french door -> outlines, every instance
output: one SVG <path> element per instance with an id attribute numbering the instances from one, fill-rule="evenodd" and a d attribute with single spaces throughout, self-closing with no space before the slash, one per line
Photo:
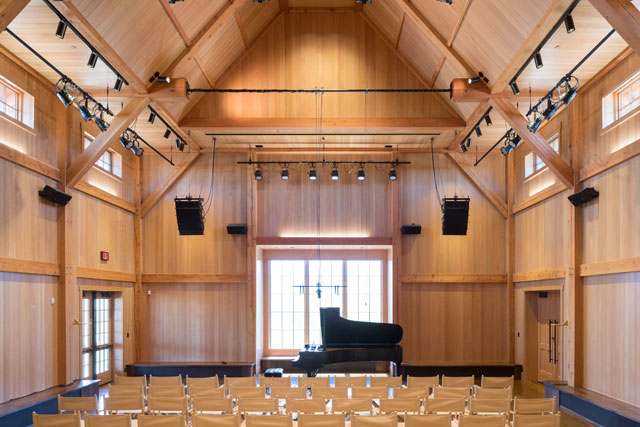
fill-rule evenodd
<path id="1" fill-rule="evenodd" d="M 82 301 L 82 378 L 87 379 L 99 379 L 102 383 L 112 382 L 113 352 L 113 316 L 114 306 L 112 294 L 108 292 L 92 291 L 84 291 Z"/>

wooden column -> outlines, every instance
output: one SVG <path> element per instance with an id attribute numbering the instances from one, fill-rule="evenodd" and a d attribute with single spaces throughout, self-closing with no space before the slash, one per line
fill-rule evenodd
<path id="1" fill-rule="evenodd" d="M 134 349 L 135 361 L 138 362 L 142 360 L 142 345 L 144 314 L 143 306 L 144 302 L 143 294 L 142 273 L 142 200 L 141 177 L 142 161 L 140 157 L 135 156 L 134 163 L 134 202 L 135 206 L 134 223 L 134 257 L 135 273 L 134 296 Z"/>
<path id="2" fill-rule="evenodd" d="M 508 353 L 509 361 L 515 362 L 515 284 L 513 281 L 513 276 L 515 272 L 515 217 L 513 211 L 514 202 L 515 164 L 515 155 L 506 156 L 506 178 L 507 200 L 506 240 L 507 247 L 506 254 L 508 309 L 508 327 L 507 329 L 508 337 L 507 341 L 508 345 Z"/>
<path id="3" fill-rule="evenodd" d="M 247 300 L 250 308 L 248 312 L 247 327 L 249 361 L 255 361 L 259 367 L 256 350 L 256 324 L 257 320 L 256 311 L 256 239 L 257 217 L 257 185 L 253 175 L 253 169 L 249 166 L 247 169 L 247 223 L 248 227 L 247 234 Z"/>
<path id="4" fill-rule="evenodd" d="M 403 174 L 403 170 L 398 170 L 398 179 L 394 182 L 389 181 L 389 186 L 391 194 L 390 200 L 392 201 L 392 271 L 391 296 L 393 303 L 393 315 L 391 321 L 394 323 L 399 323 L 399 314 L 401 285 L 400 281 L 401 273 L 401 252 L 402 246 L 400 226 L 400 196 Z"/>

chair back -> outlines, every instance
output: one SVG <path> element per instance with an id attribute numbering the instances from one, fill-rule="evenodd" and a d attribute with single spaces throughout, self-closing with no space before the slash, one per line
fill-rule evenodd
<path id="1" fill-rule="evenodd" d="M 229 396 L 234 399 L 243 398 L 265 398 L 265 388 L 261 387 L 238 387 L 234 386 L 229 389 Z"/>
<path id="2" fill-rule="evenodd" d="M 471 399 L 469 402 L 469 411 L 473 414 L 508 414 L 510 410 L 510 399 Z"/>
<path id="3" fill-rule="evenodd" d="M 472 415 L 464 414 L 460 416 L 459 423 L 459 427 L 505 427 L 505 415 Z"/>
<path id="4" fill-rule="evenodd" d="M 481 381 L 481 387 L 486 388 L 504 388 L 511 387 L 513 390 L 514 382 L 514 376 L 508 377 L 487 377 L 482 374 Z"/>
<path id="5" fill-rule="evenodd" d="M 186 427 L 186 421 L 184 415 L 139 415 L 138 418 L 138 427 Z"/>
<path id="6" fill-rule="evenodd" d="M 284 387 L 291 388 L 291 377 L 266 377 L 262 376 L 259 380 L 260 382 L 260 386 L 269 388 L 274 387 Z"/>
<path id="7" fill-rule="evenodd" d="M 58 414 L 54 415 L 46 414 L 36 414 L 34 411 L 32 417 L 34 427 L 81 427 L 81 418 L 79 413 L 69 414 Z"/>
<path id="8" fill-rule="evenodd" d="M 368 397 L 374 399 L 378 399 L 387 398 L 389 394 L 388 391 L 388 387 L 384 385 L 380 386 L 364 387 L 353 387 L 351 393 L 353 398 Z"/>
<path id="9" fill-rule="evenodd" d="M 380 399 L 380 412 L 389 414 L 390 413 L 420 413 L 420 399 L 416 398 L 395 398 L 391 399 Z"/>
<path id="10" fill-rule="evenodd" d="M 254 415 L 248 414 L 245 419 L 246 419 L 246 427 L 292 427 L 293 423 L 291 415 Z"/>
<path id="11" fill-rule="evenodd" d="M 514 398 L 514 414 L 535 414 L 556 413 L 556 402 L 555 398 L 544 398 L 532 399 Z"/>
<path id="12" fill-rule="evenodd" d="M 241 427 L 242 420 L 239 414 L 208 415 L 202 414 L 194 414 L 192 417 L 192 427 Z"/>
<path id="13" fill-rule="evenodd" d="M 408 414 L 404 416 L 404 427 L 451 427 L 451 416 L 444 414 L 412 415 Z"/>
<path id="14" fill-rule="evenodd" d="M 345 427 L 345 417 L 341 414 L 299 414 L 297 421 L 297 427 Z"/>
<path id="15" fill-rule="evenodd" d="M 220 386 L 218 376 L 208 377 L 189 377 L 187 374 L 186 379 L 186 383 L 189 388 L 194 387 L 213 388 L 217 388 Z"/>
<path id="16" fill-rule="evenodd" d="M 429 397 L 430 392 L 428 387 L 411 387 L 409 388 L 397 387 L 393 389 L 393 395 L 394 399 L 397 398 L 417 398 L 423 400 Z"/>
<path id="17" fill-rule="evenodd" d="M 438 413 L 447 413 L 458 414 L 464 412 L 465 402 L 465 398 L 429 398 L 425 400 L 425 408 L 427 412 Z"/>
<path id="18" fill-rule="evenodd" d="M 142 385 L 138 384 L 126 385 L 111 385 L 111 383 L 108 387 L 108 397 L 136 397 L 144 394 L 144 390 Z"/>
<path id="19" fill-rule="evenodd" d="M 123 414 L 121 415 L 90 415 L 88 414 L 84 416 L 84 423 L 85 427 L 131 427 L 131 416 Z"/>
<path id="20" fill-rule="evenodd" d="M 218 413 L 216 412 L 225 413 L 231 413 L 233 410 L 233 402 L 231 398 L 219 397 L 198 397 L 193 397 L 193 409 L 195 413 Z"/>
<path id="21" fill-rule="evenodd" d="M 225 391 L 223 387 L 218 388 L 200 387 L 193 387 L 193 386 L 189 388 L 189 397 L 193 398 L 194 397 L 225 397 Z"/>
<path id="22" fill-rule="evenodd" d="M 521 415 L 515 414 L 513 422 L 513 427 L 560 427 L 560 414 L 556 414 L 542 415 Z"/>
<path id="23" fill-rule="evenodd" d="M 97 414 L 98 411 L 97 398 L 95 395 L 90 397 L 66 397 L 59 395 L 57 397 L 58 408 L 59 414 L 66 412 L 80 413 L 93 412 Z"/>
<path id="24" fill-rule="evenodd" d="M 145 376 L 124 376 L 114 375 L 113 385 L 139 385 L 146 389 L 147 385 L 147 381 Z"/>
<path id="25" fill-rule="evenodd" d="M 381 386 L 385 386 L 389 388 L 400 387 L 402 386 L 402 376 L 394 377 L 385 377 L 369 376 L 369 385 L 372 387 Z"/>
<path id="26" fill-rule="evenodd" d="M 298 387 L 301 388 L 324 387 L 330 387 L 330 377 L 298 377 Z"/>
<path id="27" fill-rule="evenodd" d="M 248 412 L 257 413 L 263 413 L 278 414 L 278 399 L 262 398 L 242 398 L 238 400 L 238 410 L 241 414 L 250 413 Z"/>
<path id="28" fill-rule="evenodd" d="M 257 387 L 256 377 L 227 377 L 225 374 L 224 379 L 224 387 L 227 389 L 234 387 Z"/>
<path id="29" fill-rule="evenodd" d="M 434 398 L 470 398 L 470 387 L 435 387 L 434 390 Z"/>
<path id="30" fill-rule="evenodd" d="M 321 398 L 307 399 L 291 399 L 287 398 L 285 408 L 288 414 L 294 413 L 303 414 L 311 414 L 326 413 L 326 403 L 325 399 Z"/>
<path id="31" fill-rule="evenodd" d="M 354 415 L 351 419 L 351 427 L 396 427 L 398 419 L 396 415 L 380 415 L 372 416 Z"/>
<path id="32" fill-rule="evenodd" d="M 474 375 L 462 377 L 451 377 L 443 375 L 442 378 L 442 387 L 473 387 L 475 379 Z"/>
<path id="33" fill-rule="evenodd" d="M 371 398 L 353 398 L 349 399 L 341 398 L 332 399 L 331 408 L 331 413 L 342 413 L 346 414 L 353 413 L 363 413 L 365 412 L 372 413 L 373 409 L 372 400 Z"/>
<path id="34" fill-rule="evenodd" d="M 179 413 L 185 415 L 188 413 L 188 399 L 186 396 L 180 397 L 162 397 L 150 396 L 148 399 L 148 406 L 149 412 L 153 414 L 168 413 Z"/>
<path id="35" fill-rule="evenodd" d="M 149 387 L 154 386 L 172 386 L 183 385 L 182 377 L 181 375 L 173 376 L 156 376 L 150 375 L 149 380 Z"/>
<path id="36" fill-rule="evenodd" d="M 135 412 L 135 413 L 140 412 L 140 413 L 144 412 L 145 406 L 144 398 L 141 394 L 137 397 L 109 397 L 104 399 L 104 408 L 106 412 L 113 413 L 124 412 L 128 413 Z"/>
<path id="37" fill-rule="evenodd" d="M 348 387 L 312 387 L 312 391 L 311 394 L 313 398 L 323 398 L 327 399 L 340 398 L 348 398 Z"/>
<path id="38" fill-rule="evenodd" d="M 510 387 L 506 388 L 496 388 L 476 387 L 475 392 L 475 397 L 479 399 L 511 399 L 512 395 L 511 389 Z"/>
<path id="39" fill-rule="evenodd" d="M 278 399 L 297 398 L 302 399 L 306 398 L 306 388 L 294 387 L 277 387 L 275 386 L 270 388 L 270 396 L 273 398 Z"/>
<path id="40" fill-rule="evenodd" d="M 184 386 L 180 385 L 168 386 L 150 385 L 148 391 L 148 396 L 159 397 L 181 397 L 185 396 L 185 391 Z"/>
<path id="41" fill-rule="evenodd" d="M 334 385 L 336 388 L 341 387 L 367 387 L 367 378 L 364 376 L 360 376 L 358 377 L 334 377 Z"/>
<path id="42" fill-rule="evenodd" d="M 419 377 L 407 376 L 407 387 L 428 387 L 431 389 L 440 385 L 440 381 L 438 376 L 424 377 Z"/>

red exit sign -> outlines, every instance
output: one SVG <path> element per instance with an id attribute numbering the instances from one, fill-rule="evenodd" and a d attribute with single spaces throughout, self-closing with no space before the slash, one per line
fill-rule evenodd
<path id="1" fill-rule="evenodd" d="M 105 251 L 101 251 L 100 254 L 100 260 L 103 261 L 109 261 L 109 252 Z"/>

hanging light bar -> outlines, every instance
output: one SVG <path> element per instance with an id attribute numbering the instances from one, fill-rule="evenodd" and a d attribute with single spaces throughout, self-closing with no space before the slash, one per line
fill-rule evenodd
<path id="1" fill-rule="evenodd" d="M 463 153 L 466 153 L 472 142 L 471 138 L 471 134 L 475 132 L 478 137 L 482 137 L 482 131 L 480 130 L 480 126 L 483 120 L 486 122 L 487 126 L 491 126 L 492 122 L 490 116 L 490 112 L 492 111 L 492 107 L 489 107 L 487 110 L 471 129 L 465 136 L 462 140 L 460 147 Z"/>

